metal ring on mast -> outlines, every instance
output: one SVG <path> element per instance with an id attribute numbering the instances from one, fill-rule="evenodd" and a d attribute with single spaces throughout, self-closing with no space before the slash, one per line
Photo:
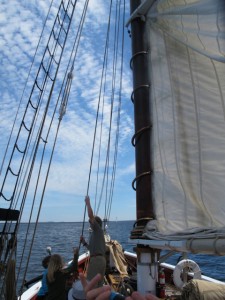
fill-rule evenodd
<path id="1" fill-rule="evenodd" d="M 130 60 L 130 67 L 132 71 L 132 63 L 134 59 L 135 58 L 140 55 L 144 55 L 148 54 L 148 51 L 144 50 L 145 51 L 141 51 L 134 54 Z"/>
<path id="2" fill-rule="evenodd" d="M 135 182 L 136 182 L 142 178 L 142 177 L 146 176 L 151 175 L 151 171 L 146 171 L 148 172 L 144 172 L 135 177 L 133 181 L 132 182 L 132 187 L 135 191 L 136 189 L 135 185 L 134 187 Z"/>
<path id="3" fill-rule="evenodd" d="M 150 125 L 142 128 L 133 135 L 131 142 L 134 147 L 135 147 L 136 143 L 135 145 L 135 139 L 140 136 L 143 132 L 148 130 L 152 128 L 152 125 Z"/>
<path id="4" fill-rule="evenodd" d="M 142 88 L 150 88 L 150 84 L 146 84 L 144 85 L 140 85 L 136 88 L 134 89 L 131 95 L 131 100 L 134 104 L 134 93 L 138 90 Z"/>
<path id="5" fill-rule="evenodd" d="M 153 220 L 153 218 L 141 218 L 139 219 L 134 223 L 130 238 L 133 239 L 139 238 L 143 238 L 142 235 L 144 229 L 147 223 L 151 220 Z"/>

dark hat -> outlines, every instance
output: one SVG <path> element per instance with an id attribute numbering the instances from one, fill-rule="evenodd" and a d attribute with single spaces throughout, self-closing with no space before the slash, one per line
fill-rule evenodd
<path id="1" fill-rule="evenodd" d="M 47 269 L 49 261 L 50 261 L 51 255 L 49 255 L 45 257 L 42 261 L 42 266 L 46 269 Z"/>
<path id="2" fill-rule="evenodd" d="M 97 223 L 102 227 L 102 219 L 98 216 L 96 216 L 94 217 Z"/>

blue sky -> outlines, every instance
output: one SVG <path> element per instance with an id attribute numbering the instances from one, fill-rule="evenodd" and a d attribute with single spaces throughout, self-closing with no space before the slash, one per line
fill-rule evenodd
<path id="1" fill-rule="evenodd" d="M 106 1 L 96 0 L 90 0 L 86 18 L 87 24 L 84 29 L 85 33 L 82 46 L 79 50 L 79 57 L 77 61 L 67 112 L 61 124 L 57 143 L 40 218 L 40 221 L 83 221 L 84 199 L 87 189 L 89 171 L 97 102 L 97 95 L 101 70 L 101 62 L 103 47 L 100 39 L 103 35 L 102 31 L 106 22 Z M 0 56 L 1 76 L 0 85 L 1 103 L 0 110 L 1 114 L 0 121 L 0 163 L 2 164 L 4 154 L 18 107 L 23 91 L 31 64 L 47 13 L 50 4 L 49 0 L 11 0 L 1 2 L 0 19 Z M 134 149 L 130 142 L 133 134 L 133 105 L 130 99 L 132 88 L 132 76 L 129 65 L 131 55 L 130 44 L 130 39 L 125 29 L 124 73 L 122 99 L 120 133 L 117 169 L 111 215 L 111 220 L 134 220 L 136 215 L 135 208 L 135 193 L 132 189 L 131 184 L 135 174 L 134 159 Z M 15 137 L 27 99 L 25 95 L 22 100 L 13 135 Z M 94 189 L 96 178 L 91 177 L 90 196 L 92 200 L 94 196 Z M 27 222 L 29 207 L 25 207 L 23 220 Z M 1 207 L 7 207 L 8 203 L 1 199 Z M 38 60 L 41 56 L 37 55 L 34 66 L 38 65 Z M 56 7 L 60 1 L 56 0 L 52 4 Z M 70 54 L 66 49 L 64 59 Z M 98 215 L 103 216 L 103 209 Z"/>

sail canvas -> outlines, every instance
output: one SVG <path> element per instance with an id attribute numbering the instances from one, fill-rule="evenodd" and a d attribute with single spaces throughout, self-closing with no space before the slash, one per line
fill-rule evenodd
<path id="1" fill-rule="evenodd" d="M 165 234 L 198 228 L 222 228 L 225 224 L 225 102 L 225 1 L 165 1 L 155 1 L 150 9 L 146 20 L 148 31 L 146 36 L 149 41 L 149 70 L 151 87 L 150 96 L 152 108 L 153 140 L 152 146 L 153 174 L 154 181 L 153 186 L 157 224 L 157 230 Z"/>

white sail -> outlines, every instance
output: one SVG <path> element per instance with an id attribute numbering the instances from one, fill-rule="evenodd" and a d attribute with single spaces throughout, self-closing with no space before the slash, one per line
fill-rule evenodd
<path id="1" fill-rule="evenodd" d="M 162 0 L 154 2 L 147 15 L 149 46 L 151 97 L 153 116 L 153 166 L 155 212 L 157 220 L 157 229 L 164 234 L 168 234 L 194 228 L 222 228 L 225 224 L 225 69 L 225 0 L 202 0 L 168 1 Z"/>

